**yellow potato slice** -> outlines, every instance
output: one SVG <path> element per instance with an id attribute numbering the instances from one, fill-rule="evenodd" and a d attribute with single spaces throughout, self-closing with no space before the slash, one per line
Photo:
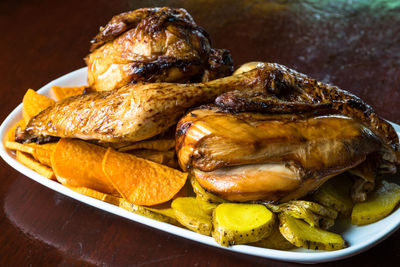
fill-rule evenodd
<path id="1" fill-rule="evenodd" d="M 213 228 L 212 235 L 219 244 L 223 246 L 227 246 L 239 244 L 245 244 L 258 241 L 268 236 L 272 231 L 275 220 L 275 215 L 264 206 L 259 204 L 231 203 L 222 203 L 215 208 L 213 214 Z"/>
<path id="2" fill-rule="evenodd" d="M 357 203 L 354 205 L 351 217 L 352 224 L 359 225 L 364 225 L 372 223 L 378 221 L 382 219 L 391 213 L 400 201 L 400 186 L 394 183 L 388 182 L 384 180 L 379 183 L 375 191 L 369 196 L 365 202 Z"/>
<path id="3" fill-rule="evenodd" d="M 204 210 L 199 202 L 196 198 L 192 197 L 180 197 L 182 198 L 177 198 L 172 202 L 171 206 L 175 214 L 176 219 L 184 226 L 189 229 L 198 233 L 209 236 L 211 234 L 212 226 L 212 220 L 211 215 Z"/>
<path id="4" fill-rule="evenodd" d="M 288 250 L 294 248 L 295 246 L 285 239 L 279 230 L 279 225 L 278 221 L 277 221 L 274 226 L 271 234 L 264 238 L 259 241 L 252 243 L 249 244 L 251 245 L 266 248 L 280 250 Z"/>
<path id="5" fill-rule="evenodd" d="M 345 174 L 343 174 L 336 177 L 334 177 L 322 185 L 313 195 L 314 200 L 319 203 L 327 207 L 333 208 L 339 212 L 343 217 L 350 217 L 353 206 L 352 200 L 350 196 L 350 192 L 352 184 L 352 179 Z"/>
<path id="6" fill-rule="evenodd" d="M 55 180 L 54 172 L 48 167 L 36 161 L 29 155 L 23 152 L 17 150 L 16 153 L 16 157 L 17 161 L 18 161 L 27 167 L 35 171 L 41 175 L 49 179 Z"/>
<path id="7" fill-rule="evenodd" d="M 291 216 L 285 212 L 279 214 L 280 225 L 279 228 L 281 233 L 289 242 L 298 247 L 302 247 L 307 249 L 322 250 L 336 250 L 341 249 L 346 247 L 346 243 L 340 235 L 320 229 L 320 228 L 310 226 L 309 224 L 301 220 L 295 218 Z"/>

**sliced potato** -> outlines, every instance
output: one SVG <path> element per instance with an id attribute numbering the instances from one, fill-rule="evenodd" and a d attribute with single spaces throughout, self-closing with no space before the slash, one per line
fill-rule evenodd
<path id="1" fill-rule="evenodd" d="M 275 215 L 264 206 L 259 204 L 229 203 L 222 203 L 215 208 L 213 214 L 213 228 L 212 235 L 217 242 L 222 246 L 226 246 L 238 244 L 245 244 L 258 241 L 268 236 L 272 231 L 275 220 Z"/>
<path id="2" fill-rule="evenodd" d="M 351 213 L 353 207 L 353 203 L 350 196 L 350 192 L 352 184 L 352 180 L 345 174 L 338 176 L 331 179 L 325 183 L 313 194 L 313 198 L 319 203 L 327 207 L 333 208 L 338 211 L 341 215 L 345 217 L 349 217 Z"/>
<path id="3" fill-rule="evenodd" d="M 176 219 L 170 216 L 166 215 L 166 213 L 162 212 L 159 210 L 148 208 L 131 203 L 121 198 L 118 206 L 124 209 L 137 214 L 156 220 L 176 225 L 180 225 Z M 169 215 L 173 215 L 170 212 Z"/>
<path id="4" fill-rule="evenodd" d="M 329 208 L 314 202 L 302 200 L 293 200 L 289 202 L 289 203 L 302 207 L 318 215 L 333 219 L 336 219 L 338 214 L 339 213 L 335 210 L 331 208 Z"/>
<path id="5" fill-rule="evenodd" d="M 196 199 L 198 202 L 200 206 L 208 215 L 212 215 L 212 214 L 214 210 L 218 205 L 217 203 L 213 203 L 204 201 L 197 198 Z"/>
<path id="6" fill-rule="evenodd" d="M 212 222 L 211 215 L 204 210 L 199 202 L 196 198 L 192 197 L 184 197 L 175 199 L 172 203 L 171 206 L 175 213 L 176 219 L 184 226 L 194 231 L 204 235 L 210 235 L 212 228 Z"/>
<path id="7" fill-rule="evenodd" d="M 190 181 L 197 198 L 200 200 L 213 203 L 222 203 L 226 202 L 225 200 L 215 195 L 208 192 L 199 184 L 194 176 L 190 176 Z"/>
<path id="8" fill-rule="evenodd" d="M 266 203 L 265 206 L 275 213 L 285 212 L 295 218 L 303 220 L 313 227 L 319 227 L 323 229 L 328 229 L 333 226 L 338 213 L 334 210 L 330 208 L 325 207 L 317 203 L 309 201 L 301 200 L 294 200 L 278 205 L 270 204 L 272 203 Z"/>
<path id="9" fill-rule="evenodd" d="M 315 227 L 319 227 L 319 224 L 321 217 L 315 214 L 310 210 L 300 205 L 297 205 L 291 202 L 283 204 L 284 213 L 285 212 L 293 217 L 297 219 L 301 219 L 308 223 L 310 226 Z"/>
<path id="10" fill-rule="evenodd" d="M 281 250 L 288 250 L 295 247 L 295 246 L 285 239 L 279 230 L 279 225 L 278 220 L 274 225 L 273 229 L 270 235 L 269 234 L 266 238 L 260 239 L 262 240 L 249 244 L 251 245 L 265 248 Z"/>
<path id="11" fill-rule="evenodd" d="M 164 222 L 170 223 L 176 225 L 180 225 L 175 219 L 174 213 L 171 208 L 161 209 L 156 209 L 135 205 L 123 199 L 122 197 L 104 193 L 85 187 L 75 187 L 67 186 L 71 189 L 81 194 L 115 205 L 125 209 L 131 212 L 153 219 Z"/>
<path id="12" fill-rule="evenodd" d="M 310 226 L 310 225 L 303 221 L 295 218 L 291 216 L 285 212 L 279 214 L 280 225 L 279 229 L 281 233 L 289 242 L 298 247 L 302 247 L 307 249 L 322 250 L 336 250 L 341 249 L 347 247 L 345 242 L 340 235 L 320 229 L 320 228 Z"/>
<path id="13" fill-rule="evenodd" d="M 379 183 L 375 191 L 368 197 L 367 201 L 355 204 L 352 212 L 351 217 L 352 224 L 359 225 L 364 225 L 372 223 L 377 221 L 385 217 L 390 214 L 400 201 L 400 186 L 394 183 L 391 183 L 383 180 L 381 183 Z"/>

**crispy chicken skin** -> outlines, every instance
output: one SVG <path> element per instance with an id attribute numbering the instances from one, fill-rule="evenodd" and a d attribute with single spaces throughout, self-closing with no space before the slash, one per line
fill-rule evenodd
<path id="1" fill-rule="evenodd" d="M 328 179 L 338 174 L 351 169 L 363 162 L 369 155 L 378 154 L 382 164 L 394 164 L 394 162 L 385 162 L 382 157 L 396 159 L 392 149 L 367 127 L 358 121 L 347 116 L 339 115 L 318 114 L 318 111 L 294 114 L 265 114 L 257 112 L 247 112 L 233 113 L 214 106 L 207 106 L 190 111 L 179 123 L 177 130 L 177 154 L 181 168 L 191 172 L 205 189 L 231 201 L 265 200 L 270 201 L 286 201 L 301 197 L 315 189 Z"/>
<path id="2" fill-rule="evenodd" d="M 132 82 L 180 82 L 201 81 L 205 81 L 231 75 L 233 70 L 232 58 L 228 50 L 211 48 L 210 40 L 206 31 L 197 25 L 187 11 L 183 9 L 165 8 L 144 8 L 116 15 L 109 21 L 105 27 L 101 27 L 99 32 L 92 41 L 91 52 L 85 59 L 88 67 L 88 82 L 92 89 L 99 91 L 116 89 Z"/>

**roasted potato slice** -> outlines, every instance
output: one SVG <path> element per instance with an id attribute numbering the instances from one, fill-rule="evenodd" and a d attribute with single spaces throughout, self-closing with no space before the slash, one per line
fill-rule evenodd
<path id="1" fill-rule="evenodd" d="M 375 191 L 368 197 L 367 201 L 355 204 L 352 212 L 351 217 L 352 224 L 359 225 L 364 225 L 372 223 L 377 221 L 385 217 L 390 214 L 400 201 L 400 186 L 394 183 L 386 182 L 388 181 L 382 180 L 378 185 Z"/>
<path id="2" fill-rule="evenodd" d="M 320 229 L 320 228 L 310 226 L 310 225 L 303 221 L 295 218 L 291 216 L 285 212 L 279 214 L 280 225 L 279 229 L 281 233 L 289 242 L 298 247 L 302 247 L 307 249 L 322 250 L 336 250 L 341 249 L 346 247 L 346 243 L 340 235 Z"/>
<path id="3" fill-rule="evenodd" d="M 212 228 L 212 221 L 211 216 L 208 211 L 204 210 L 202 205 L 196 198 L 192 197 L 182 197 L 173 200 L 171 206 L 174 211 L 176 219 L 184 226 L 189 229 L 204 235 L 210 235 Z"/>
<path id="4" fill-rule="evenodd" d="M 169 223 L 175 225 L 180 226 L 179 222 L 174 218 L 174 214 L 170 211 L 167 210 L 169 209 L 161 210 L 153 209 L 134 204 L 127 201 L 122 198 L 121 198 L 119 202 L 118 206 L 124 209 L 137 214 L 156 220 L 163 222 Z"/>
<path id="5" fill-rule="evenodd" d="M 251 245 L 266 248 L 272 249 L 283 250 L 287 250 L 296 247 L 283 237 L 279 230 L 279 224 L 278 220 L 277 220 L 270 235 L 269 235 L 265 238 L 264 238 L 259 241 L 252 243 L 248 244 Z"/>
<path id="6" fill-rule="evenodd" d="M 219 244 L 223 246 L 227 246 L 239 244 L 245 244 L 258 241 L 268 236 L 272 231 L 275 220 L 275 215 L 264 206 L 259 204 L 231 203 L 222 203 L 215 208 L 213 214 L 213 230 L 212 235 Z"/>
<path id="7" fill-rule="evenodd" d="M 350 196 L 350 192 L 352 184 L 352 180 L 345 174 L 338 176 L 331 179 L 325 183 L 313 194 L 313 198 L 319 203 L 327 207 L 333 208 L 338 211 L 341 215 L 345 217 L 349 217 L 351 213 L 353 207 L 353 203 Z"/>
<path id="8" fill-rule="evenodd" d="M 226 202 L 225 200 L 215 195 L 208 192 L 199 184 L 194 176 L 190 176 L 190 181 L 197 198 L 200 200 L 207 202 L 214 203 L 222 203 Z"/>
<path id="9" fill-rule="evenodd" d="M 294 200 L 279 205 L 275 205 L 270 203 L 266 203 L 265 206 L 273 212 L 278 213 L 285 212 L 295 218 L 303 220 L 313 227 L 319 227 L 323 229 L 328 229 L 333 226 L 338 213 L 334 210 L 330 208 L 324 207 L 324 206 L 314 202 L 302 200 Z"/>

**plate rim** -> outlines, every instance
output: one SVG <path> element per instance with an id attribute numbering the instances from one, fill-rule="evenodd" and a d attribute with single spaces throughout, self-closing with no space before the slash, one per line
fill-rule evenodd
<path id="1" fill-rule="evenodd" d="M 8 131 L 16 122 L 22 118 L 22 102 L 5 118 L 0 127 L 0 156 L 6 163 L 19 172 L 31 179 L 57 192 L 94 207 L 113 214 L 148 226 L 153 228 L 207 245 L 226 250 L 259 257 L 288 262 L 307 263 L 320 263 L 334 261 L 350 257 L 363 252 L 383 241 L 396 231 L 400 226 L 400 207 L 385 218 L 373 224 L 367 225 L 368 226 L 380 223 L 385 225 L 383 233 L 370 236 L 365 242 L 355 244 L 343 249 L 334 251 L 319 251 L 305 250 L 287 251 L 263 248 L 245 245 L 237 245 L 229 247 L 220 246 L 212 237 L 201 235 L 190 230 L 152 219 L 130 212 L 119 207 L 78 193 L 54 181 L 48 179 L 21 164 L 15 159 L 10 150 L 4 147 L 4 139 Z M 86 77 L 87 67 L 83 67 L 62 76 L 46 84 L 36 92 L 50 96 L 50 89 L 52 85 L 64 86 L 63 83 L 68 83 L 78 78 Z M 400 130 L 400 125 L 390 122 L 398 133 Z M 354 226 L 357 227 L 367 227 L 365 226 Z M 75 84 L 78 86 L 83 84 Z"/>

